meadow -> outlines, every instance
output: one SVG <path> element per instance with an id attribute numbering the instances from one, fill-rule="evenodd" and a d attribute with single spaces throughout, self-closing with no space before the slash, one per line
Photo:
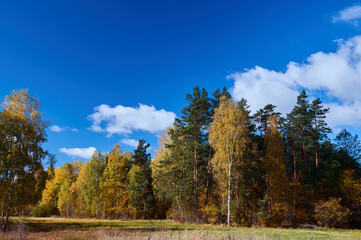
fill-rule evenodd
<path id="1" fill-rule="evenodd" d="M 254 228 L 232 227 L 226 227 L 222 225 L 212 225 L 204 224 L 200 225 L 180 223 L 170 220 L 132 220 L 128 221 L 116 220 L 81 219 L 53 218 L 27 218 L 19 220 L 12 217 L 9 230 L 5 233 L 0 233 L 0 239 L 47 239 L 56 240 L 60 239 L 75 240 L 97 239 L 104 240 L 126 239 L 143 240 L 159 240 L 168 239 L 191 240 L 201 239 L 208 240 L 254 240 L 295 239 L 299 240 L 308 239 L 318 240 L 335 239 L 361 239 L 361 230 L 351 230 L 329 229 L 324 228 L 316 229 L 297 229 L 275 228 Z"/>

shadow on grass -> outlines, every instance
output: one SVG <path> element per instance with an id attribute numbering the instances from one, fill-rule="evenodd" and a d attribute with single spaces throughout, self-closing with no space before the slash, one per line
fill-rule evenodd
<path id="1" fill-rule="evenodd" d="M 121 226 L 116 223 L 54 223 L 32 222 L 27 222 L 27 230 L 31 232 L 47 232 L 65 230 L 119 230 L 129 232 L 153 232 L 176 231 L 188 231 L 199 230 L 199 228 L 191 227 L 192 228 L 182 227 L 146 227 L 148 226 L 135 227 Z M 212 230 L 211 228 L 206 230 Z"/>

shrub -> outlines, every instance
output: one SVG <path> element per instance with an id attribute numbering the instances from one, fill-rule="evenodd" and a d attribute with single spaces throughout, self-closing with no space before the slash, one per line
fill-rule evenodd
<path id="1" fill-rule="evenodd" d="M 219 223 L 220 222 L 221 214 L 220 207 L 214 204 L 208 204 L 204 210 L 204 213 L 208 221 L 209 222 L 213 224 Z"/>
<path id="2" fill-rule="evenodd" d="M 280 226 L 283 222 L 288 221 L 287 213 L 286 208 L 283 202 L 278 202 L 272 201 L 271 197 L 265 194 L 264 198 L 259 200 L 258 202 L 259 208 L 257 213 L 259 221 L 262 226 Z M 271 209 L 269 209 L 269 207 L 268 202 L 271 201 Z"/>
<path id="3" fill-rule="evenodd" d="M 344 207 L 340 204 L 341 200 L 341 198 L 330 198 L 328 201 L 324 202 L 323 201 L 319 202 L 315 208 L 315 217 L 318 222 L 322 225 L 326 227 L 341 227 L 347 224 L 350 214 L 350 210 Z"/>
<path id="4" fill-rule="evenodd" d="M 34 207 L 31 213 L 32 216 L 37 217 L 48 217 L 54 215 L 58 215 L 60 214 L 58 209 L 56 207 L 49 203 L 44 203 L 46 204 L 41 204 Z"/>

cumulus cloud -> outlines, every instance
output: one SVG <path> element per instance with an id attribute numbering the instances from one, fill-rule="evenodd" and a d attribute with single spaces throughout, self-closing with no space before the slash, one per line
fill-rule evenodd
<path id="1" fill-rule="evenodd" d="M 273 71 L 257 66 L 252 69 L 248 69 L 241 73 L 239 72 L 227 76 L 228 79 L 234 80 L 234 86 L 232 90 L 232 95 L 238 102 L 242 98 L 247 99 L 250 104 L 253 111 L 257 111 L 258 109 L 263 108 L 266 104 L 271 103 L 277 106 L 279 111 L 284 112 L 288 112 L 292 107 L 298 93 L 295 82 L 289 80 L 285 73 Z"/>
<path id="2" fill-rule="evenodd" d="M 310 55 L 305 63 L 300 63 L 290 62 L 287 66 L 285 71 L 276 71 L 270 70 L 257 66 L 251 69 L 246 69 L 242 72 L 237 72 L 226 77 L 234 81 L 234 85 L 232 89 L 232 95 L 237 101 L 243 97 L 247 99 L 253 111 L 263 108 L 266 104 L 271 103 L 277 106 L 279 111 L 284 113 L 288 113 L 296 103 L 296 97 L 301 89 L 307 89 L 308 93 L 323 92 L 327 97 L 326 102 L 324 98 L 325 105 L 330 107 L 329 122 L 330 126 L 336 126 L 341 124 L 355 126 L 361 126 L 361 111 L 358 110 L 361 106 L 361 36 L 357 36 L 348 40 L 337 40 L 338 48 L 336 52 L 326 53 L 320 52 Z"/>
<path id="3" fill-rule="evenodd" d="M 56 126 L 58 125 L 54 125 L 50 127 L 50 130 L 54 132 L 62 132 L 68 130 L 76 132 L 79 131 L 75 128 L 63 127 Z"/>
<path id="4" fill-rule="evenodd" d="M 90 159 L 96 149 L 97 148 L 91 147 L 87 147 L 89 148 L 60 148 L 59 151 L 66 154 L 70 156 L 79 157 L 86 159 Z"/>
<path id="5" fill-rule="evenodd" d="M 328 122 L 330 126 L 339 126 L 344 125 L 353 126 L 357 127 L 361 125 L 361 102 L 359 101 L 354 101 L 356 102 L 337 104 L 338 103 L 325 104 L 326 107 L 330 108 L 330 112 L 328 116 Z"/>
<path id="6" fill-rule="evenodd" d="M 358 25 L 361 18 L 361 6 L 359 5 L 354 5 L 356 6 L 349 7 L 341 10 L 332 18 L 333 22 L 347 22 L 352 24 L 356 26 Z"/>
<path id="7" fill-rule="evenodd" d="M 96 132 L 105 132 L 110 136 L 113 134 L 131 134 L 133 131 L 138 130 L 147 131 L 151 133 L 156 133 L 162 131 L 173 124 L 174 120 L 176 116 L 175 113 L 167 111 L 163 109 L 157 111 L 154 106 L 150 106 L 142 104 L 135 108 L 131 107 L 127 107 L 120 105 L 114 107 L 110 107 L 109 105 L 104 104 L 94 108 L 94 113 L 88 116 L 88 119 L 92 121 L 93 123 L 89 129 Z"/>
<path id="8" fill-rule="evenodd" d="M 139 141 L 134 139 L 121 139 L 120 142 L 126 145 L 136 148 L 138 145 Z"/>

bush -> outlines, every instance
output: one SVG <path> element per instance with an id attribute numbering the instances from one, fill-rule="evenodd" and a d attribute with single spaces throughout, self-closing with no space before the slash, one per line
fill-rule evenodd
<path id="1" fill-rule="evenodd" d="M 41 204 L 34 207 L 31 213 L 32 216 L 37 217 L 48 217 L 54 215 L 60 215 L 59 211 L 56 207 L 49 203 L 45 203 L 47 204 Z"/>
<path id="2" fill-rule="evenodd" d="M 220 222 L 221 214 L 220 207 L 215 205 L 216 204 L 208 204 L 204 210 L 204 213 L 208 221 L 209 222 L 213 224 L 219 223 Z"/>
<path id="3" fill-rule="evenodd" d="M 265 194 L 264 198 L 259 200 L 258 202 L 259 208 L 257 214 L 261 225 L 264 226 L 270 227 L 271 226 L 280 226 L 282 223 L 290 221 L 288 219 L 287 212 L 286 208 L 283 202 L 278 202 L 272 201 L 271 197 Z M 271 211 L 270 211 L 268 203 L 270 200 L 271 202 Z"/>
<path id="4" fill-rule="evenodd" d="M 340 204 L 341 200 L 341 198 L 331 198 L 326 202 L 322 202 L 324 201 L 319 202 L 315 208 L 315 217 L 318 222 L 323 226 L 328 227 L 341 227 L 346 225 L 348 221 L 350 214 L 350 210 L 344 207 Z"/>

